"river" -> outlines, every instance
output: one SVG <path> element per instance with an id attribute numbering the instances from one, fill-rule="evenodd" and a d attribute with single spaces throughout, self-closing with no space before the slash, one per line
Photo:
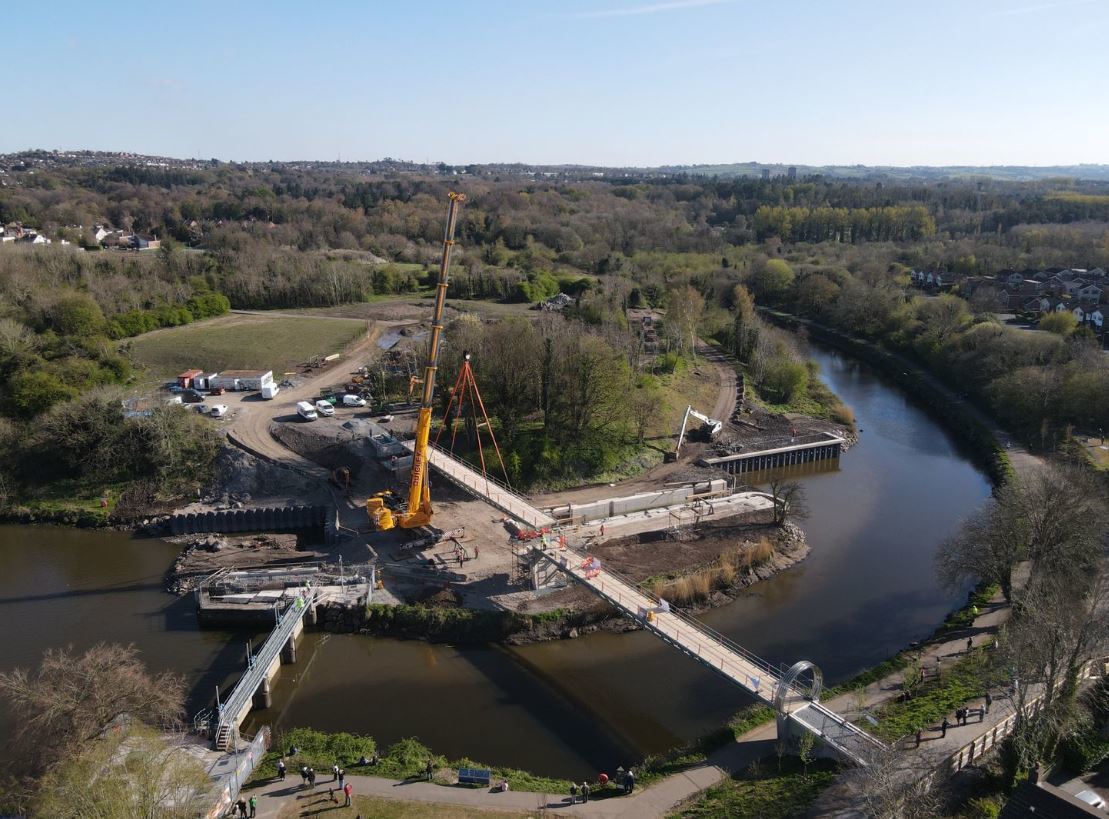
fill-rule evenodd
<path id="1" fill-rule="evenodd" d="M 441 753 L 577 778 L 628 763 L 708 732 L 748 701 L 746 696 L 650 635 L 641 633 L 604 634 L 516 648 L 466 648 L 350 636 L 307 633 L 298 664 L 279 675 L 273 709 L 251 717 L 285 727 L 300 725 L 373 734 L 381 744 L 414 735 Z M 939 587 L 932 567 L 935 548 L 989 494 L 989 482 L 945 431 L 922 410 L 869 367 L 814 344 L 810 351 L 827 383 L 854 410 L 861 433 L 859 443 L 841 458 L 839 470 L 803 476 L 810 515 L 803 525 L 813 549 L 806 562 L 754 587 L 732 604 L 704 615 L 705 622 L 774 663 L 816 661 L 831 684 L 883 659 L 932 630 L 966 593 Z M 195 630 L 191 600 L 176 601 L 161 592 L 161 577 L 176 552 L 170 545 L 112 533 L 0 526 L 0 607 L 12 632 L 0 666 L 33 664 L 45 646 L 111 640 L 136 643 L 151 667 L 177 669 L 195 683 L 194 700 L 205 697 L 241 664 L 243 634 Z"/>

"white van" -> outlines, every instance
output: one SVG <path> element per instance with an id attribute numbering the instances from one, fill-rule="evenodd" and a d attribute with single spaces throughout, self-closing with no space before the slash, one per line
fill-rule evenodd
<path id="1" fill-rule="evenodd" d="M 341 400 L 342 405 L 348 407 L 366 407 L 366 400 L 359 396 L 352 394 L 343 394 Z"/>
<path id="2" fill-rule="evenodd" d="M 307 421 L 312 421 L 317 420 L 318 416 L 315 406 L 311 403 L 307 401 L 299 401 L 296 406 L 298 415 L 303 419 Z"/>
<path id="3" fill-rule="evenodd" d="M 335 411 L 334 406 L 329 402 L 324 400 L 320 400 L 315 403 L 315 408 L 319 416 L 328 417 L 333 416 Z"/>

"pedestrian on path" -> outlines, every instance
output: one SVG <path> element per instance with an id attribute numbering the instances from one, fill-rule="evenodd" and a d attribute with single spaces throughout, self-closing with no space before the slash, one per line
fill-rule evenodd
<path id="1" fill-rule="evenodd" d="M 945 715 L 941 724 L 941 738 L 946 737 L 946 734 L 949 727 L 951 727 L 949 722 Z"/>
<path id="2" fill-rule="evenodd" d="M 973 648 L 973 642 L 971 637 L 967 638 L 966 648 L 967 654 L 971 652 Z"/>
<path id="3" fill-rule="evenodd" d="M 634 789 L 635 781 L 635 776 L 633 771 L 629 769 L 626 775 L 626 793 L 631 794 Z"/>
<path id="4" fill-rule="evenodd" d="M 590 788 L 588 782 L 583 782 L 581 789 L 582 801 L 583 804 L 588 802 L 588 800 L 590 793 Z"/>
<path id="5" fill-rule="evenodd" d="M 340 768 L 338 772 L 337 779 L 340 790 L 343 788 L 345 777 L 345 769 Z"/>
<path id="6" fill-rule="evenodd" d="M 348 783 L 344 786 L 343 790 L 345 798 L 344 806 L 349 808 L 352 804 L 352 800 L 353 788 L 352 784 Z"/>
<path id="7" fill-rule="evenodd" d="M 603 523 L 600 526 L 600 536 L 603 537 L 605 536 L 605 527 Z"/>
<path id="8" fill-rule="evenodd" d="M 962 707 L 957 709 L 955 713 L 958 725 L 967 725 L 967 708 Z"/>
<path id="9" fill-rule="evenodd" d="M 247 805 L 244 799 L 240 798 L 236 803 L 235 807 L 236 811 L 240 814 L 240 816 L 245 818 L 247 815 Z"/>
<path id="10" fill-rule="evenodd" d="M 988 690 L 985 694 L 985 700 L 984 698 L 985 705 L 984 707 L 985 713 L 987 716 L 992 705 L 992 696 Z"/>
<path id="11" fill-rule="evenodd" d="M 300 767 L 300 773 L 302 780 L 302 787 L 306 785 L 308 777 L 308 770 L 307 765 L 302 763 Z"/>
<path id="12" fill-rule="evenodd" d="M 253 818 L 256 817 L 257 803 L 257 797 L 253 795 L 250 798 L 248 803 L 249 807 L 249 817 Z"/>
<path id="13" fill-rule="evenodd" d="M 285 781 L 286 775 L 286 766 L 284 760 L 279 760 L 277 767 L 278 776 L 280 781 Z"/>
<path id="14" fill-rule="evenodd" d="M 921 744 L 922 740 L 922 730 L 918 729 L 916 732 L 915 739 L 916 742 L 915 747 L 919 748 Z"/>
<path id="15" fill-rule="evenodd" d="M 332 780 L 333 782 L 338 780 L 339 768 L 338 764 L 333 764 L 332 769 L 332 774 L 333 778 Z"/>
<path id="16" fill-rule="evenodd" d="M 316 782 L 316 773 L 313 768 L 310 767 L 308 770 L 308 781 L 310 788 L 314 790 Z"/>
<path id="17" fill-rule="evenodd" d="M 432 781 L 433 769 L 433 761 L 429 758 L 427 762 L 425 767 L 426 779 L 428 782 Z"/>
<path id="18" fill-rule="evenodd" d="M 571 805 L 576 803 L 578 791 L 578 787 L 576 783 L 571 782 L 569 790 L 570 794 L 570 801 Z"/>

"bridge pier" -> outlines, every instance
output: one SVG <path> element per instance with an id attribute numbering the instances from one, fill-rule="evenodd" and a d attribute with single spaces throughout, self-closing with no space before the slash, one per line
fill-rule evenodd
<path id="1" fill-rule="evenodd" d="M 296 649 L 295 636 L 294 636 L 289 638 L 289 639 L 282 651 L 280 657 L 281 664 L 296 664 Z"/>
<path id="2" fill-rule="evenodd" d="M 253 696 L 253 708 L 258 709 L 267 709 L 271 707 L 272 703 L 272 698 L 270 677 L 266 676 Z"/>

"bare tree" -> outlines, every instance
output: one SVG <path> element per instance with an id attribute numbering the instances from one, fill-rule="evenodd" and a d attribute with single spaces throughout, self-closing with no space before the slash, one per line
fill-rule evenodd
<path id="1" fill-rule="evenodd" d="M 168 672 L 152 675 L 147 671 L 134 647 L 114 644 L 99 644 L 77 655 L 72 649 L 47 649 L 38 670 L 33 673 L 23 669 L 0 673 L 0 694 L 8 703 L 15 717 L 16 731 L 7 741 L 14 756 L 26 765 L 28 773 L 40 773 L 55 760 L 70 756 L 102 731 L 110 721 L 123 714 L 152 725 L 175 724 L 183 712 L 184 682 L 179 676 Z"/>
<path id="2" fill-rule="evenodd" d="M 808 510 L 805 498 L 803 486 L 798 482 L 776 478 L 770 481 L 770 489 L 774 505 L 773 514 L 775 526 L 783 526 L 788 518 L 802 519 L 808 516 Z"/>

